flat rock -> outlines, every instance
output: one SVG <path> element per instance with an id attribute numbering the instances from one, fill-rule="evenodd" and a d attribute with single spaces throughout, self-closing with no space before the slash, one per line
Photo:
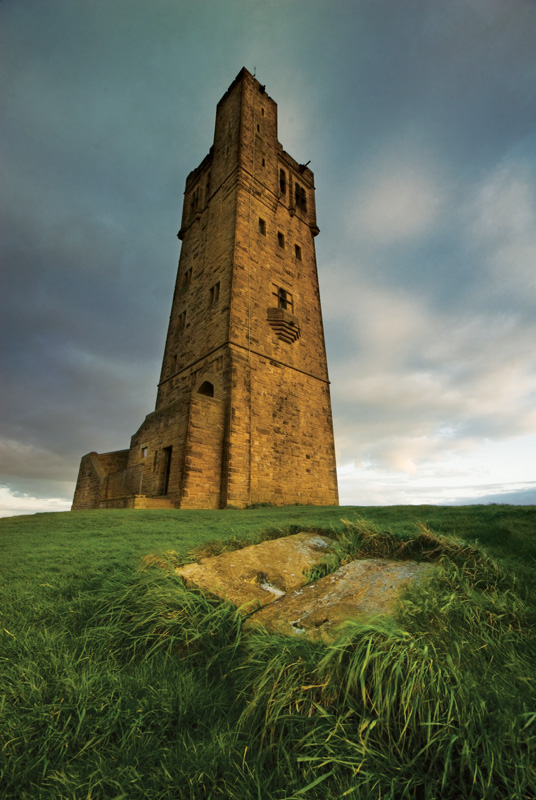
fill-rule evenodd
<path id="1" fill-rule="evenodd" d="M 394 613 L 401 589 L 410 582 L 423 577 L 433 569 L 431 564 L 408 561 L 396 561 L 380 559 L 362 559 L 350 562 L 329 575 L 311 584 L 294 590 L 253 614 L 244 622 L 244 629 L 250 629 L 261 626 L 272 633 L 293 636 L 305 636 L 311 640 L 329 642 L 335 638 L 338 627 L 346 620 L 366 620 L 376 616 Z"/>
<path id="2" fill-rule="evenodd" d="M 240 549 L 205 558 L 196 563 L 176 568 L 176 573 L 182 577 L 187 586 L 199 588 L 208 593 L 229 600 L 248 614 L 255 607 L 265 606 L 307 583 L 306 571 L 325 561 L 331 552 L 332 544 L 329 538 L 309 533 L 299 533 L 294 535 L 267 541 Z"/>

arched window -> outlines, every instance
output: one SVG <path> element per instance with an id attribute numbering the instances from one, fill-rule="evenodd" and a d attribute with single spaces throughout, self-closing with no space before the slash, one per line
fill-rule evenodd
<path id="1" fill-rule="evenodd" d="M 204 381 L 201 385 L 198 390 L 198 394 L 210 397 L 214 397 L 214 387 L 212 383 L 208 381 Z"/>

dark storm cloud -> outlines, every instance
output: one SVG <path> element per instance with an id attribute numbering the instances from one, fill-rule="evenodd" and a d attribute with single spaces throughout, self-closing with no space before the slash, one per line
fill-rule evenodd
<path id="1" fill-rule="evenodd" d="M 3 263 L 2 326 L 2 393 L 1 454 L 5 484 L 35 496 L 69 497 L 81 455 L 91 449 L 103 451 L 128 446 L 129 438 L 153 406 L 179 248 L 176 233 L 179 227 L 184 179 L 210 147 L 215 103 L 242 64 L 238 61 L 225 71 L 224 81 L 215 79 L 210 59 L 199 59 L 199 46 L 217 31 L 223 38 L 210 44 L 213 59 L 226 49 L 225 30 L 241 31 L 241 19 L 218 3 L 204 9 L 185 3 L 105 2 L 3 2 L 2 6 L 4 102 L 2 176 L 2 239 L 0 254 Z"/>
<path id="2" fill-rule="evenodd" d="M 319 222 L 318 255 L 340 464 L 378 464 L 374 500 L 383 503 L 381 480 L 392 481 L 392 469 L 434 472 L 452 452 L 463 454 L 490 438 L 500 441 L 534 432 L 534 264 L 536 260 L 536 185 L 535 162 L 536 6 L 523 0 L 425 0 L 271 2 L 158 0 L 5 0 L 0 6 L 3 63 L 2 238 L 2 424 L 4 480 L 12 489 L 38 497 L 68 498 L 83 452 L 122 448 L 153 405 L 179 250 L 177 239 L 185 177 L 211 146 L 215 105 L 243 64 L 253 70 L 279 105 L 280 140 L 288 151 L 315 170 Z"/>

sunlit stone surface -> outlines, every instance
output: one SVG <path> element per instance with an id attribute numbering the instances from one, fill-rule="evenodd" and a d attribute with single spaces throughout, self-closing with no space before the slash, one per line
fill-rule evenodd
<path id="1" fill-rule="evenodd" d="M 232 602 L 245 614 L 252 614 L 244 623 L 245 630 L 261 626 L 273 633 L 291 636 L 305 636 L 313 640 L 328 642 L 334 638 L 342 623 L 348 620 L 368 620 L 379 615 L 390 615 L 394 613 L 402 588 L 431 572 L 433 565 L 408 561 L 397 561 L 382 559 L 359 559 L 346 564 L 330 574 L 308 585 L 308 573 L 316 566 L 329 561 L 334 543 L 329 538 L 309 533 L 300 533 L 295 535 L 265 542 L 239 550 L 228 552 L 176 569 L 188 586 Z"/>

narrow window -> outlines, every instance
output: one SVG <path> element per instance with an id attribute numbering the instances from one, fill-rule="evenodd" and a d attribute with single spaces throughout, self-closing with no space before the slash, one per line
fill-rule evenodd
<path id="1" fill-rule="evenodd" d="M 262 166 L 265 167 L 265 160 L 266 159 L 262 158 Z"/>
<path id="2" fill-rule="evenodd" d="M 279 231 L 277 235 L 278 239 L 278 244 L 280 248 L 284 249 L 285 245 L 285 238 L 283 233 Z"/>
<path id="3" fill-rule="evenodd" d="M 191 281 L 192 275 L 192 268 L 190 268 L 184 272 L 181 284 L 181 287 L 183 290 L 187 288 Z"/>
<path id="4" fill-rule="evenodd" d="M 292 301 L 290 293 L 283 288 L 279 288 L 278 293 L 278 306 L 283 309 L 292 310 Z"/>
<path id="5" fill-rule="evenodd" d="M 172 452 L 172 446 L 163 448 L 162 452 L 163 462 L 161 468 L 159 492 L 160 495 L 167 495 L 168 491 L 171 470 Z"/>
<path id="6" fill-rule="evenodd" d="M 213 305 L 218 302 L 220 294 L 220 282 L 218 281 L 210 290 L 210 296 L 209 305 Z"/>
<path id="7" fill-rule="evenodd" d="M 281 287 L 274 287 L 277 289 L 273 293 L 277 300 L 277 307 L 288 311 L 293 312 L 293 301 L 291 293 Z"/>
<path id="8" fill-rule="evenodd" d="M 177 322 L 177 327 L 179 332 L 183 331 L 185 327 L 186 317 L 186 311 L 184 311 L 179 314 Z"/>
<path id="9" fill-rule="evenodd" d="M 280 169 L 279 177 L 280 187 L 280 192 L 282 195 L 286 194 L 287 183 L 286 178 L 286 174 L 284 170 Z"/>
<path id="10" fill-rule="evenodd" d="M 199 202 L 199 185 L 194 191 L 191 196 L 190 206 L 190 210 L 191 214 L 195 214 L 198 208 Z"/>
<path id="11" fill-rule="evenodd" d="M 214 397 L 214 387 L 212 383 L 208 381 L 204 381 L 201 385 L 198 390 L 198 394 L 210 397 Z"/>
<path id="12" fill-rule="evenodd" d="M 257 124 L 257 132 L 260 132 L 260 126 L 261 125 Z"/>
<path id="13" fill-rule="evenodd" d="M 307 202 L 305 189 L 303 187 L 296 183 L 295 188 L 295 200 L 296 208 L 303 212 L 307 212 Z"/>
<path id="14" fill-rule="evenodd" d="M 301 248 L 299 245 L 295 244 L 295 258 L 300 261 L 302 260 L 302 255 Z"/>
<path id="15" fill-rule="evenodd" d="M 259 217 L 258 224 L 258 229 L 260 234 L 265 235 L 266 235 L 266 223 L 264 219 L 260 218 Z"/>
<path id="16" fill-rule="evenodd" d="M 141 448 L 141 456 L 143 459 L 147 458 L 147 456 L 148 448 L 145 446 Z"/>
<path id="17" fill-rule="evenodd" d="M 263 108 L 261 108 L 261 113 L 263 117 L 265 114 L 265 109 Z"/>

